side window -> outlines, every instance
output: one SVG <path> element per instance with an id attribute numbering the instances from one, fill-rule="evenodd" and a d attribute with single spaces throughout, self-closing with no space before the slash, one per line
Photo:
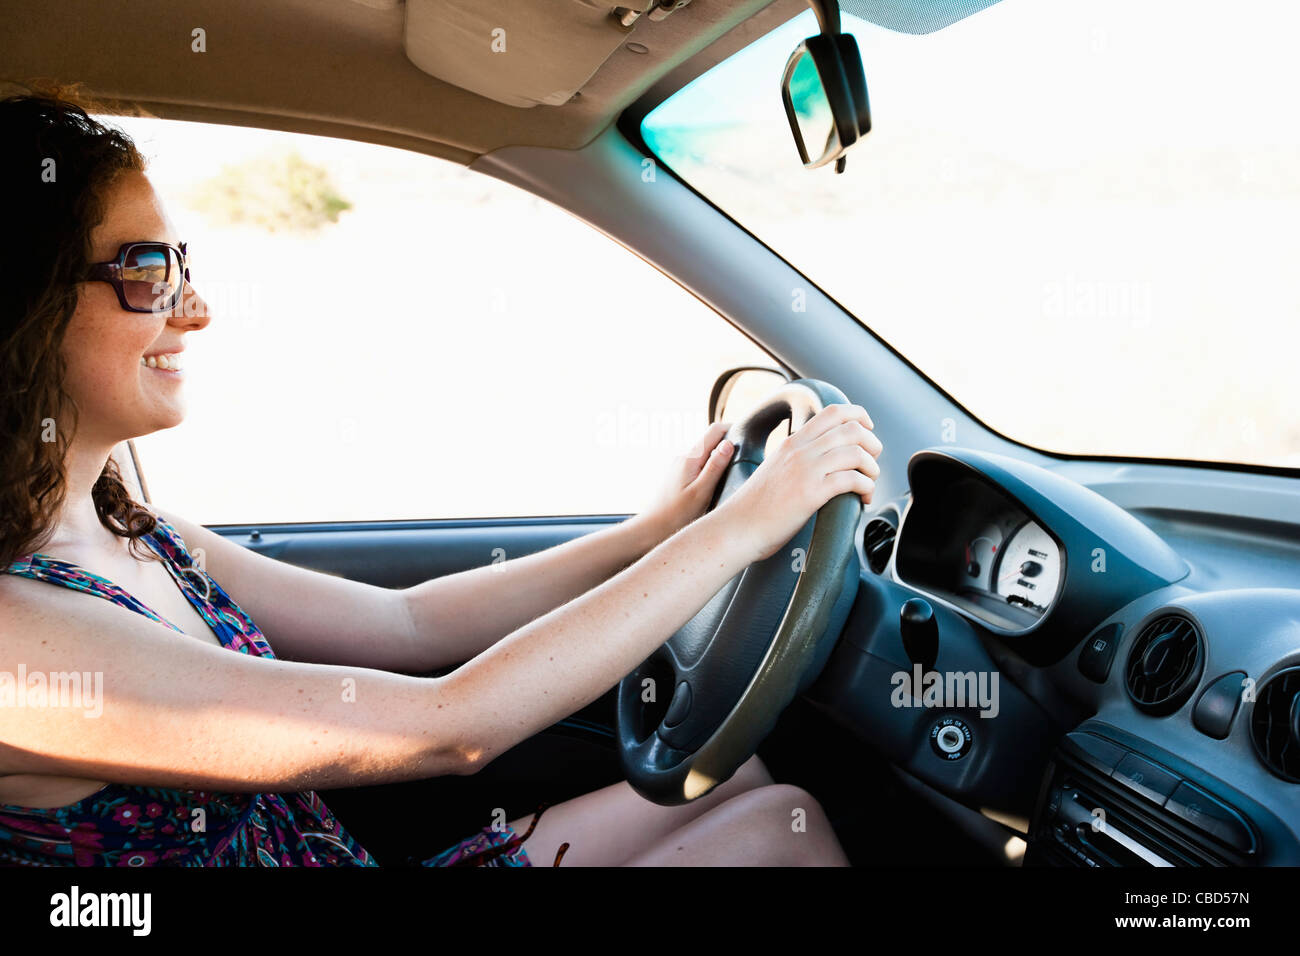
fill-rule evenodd
<path id="1" fill-rule="evenodd" d="M 150 162 L 148 173 L 190 251 L 194 285 L 211 307 L 208 327 L 189 334 L 185 358 L 187 418 L 180 426 L 136 440 L 139 462 L 153 501 L 205 524 L 626 513 L 642 509 L 666 478 L 669 464 L 704 433 L 710 386 L 722 369 L 776 363 L 727 321 L 641 259 L 564 211 L 516 188 L 448 162 L 392 148 L 296 134 L 138 118 L 112 118 L 134 137 Z"/>

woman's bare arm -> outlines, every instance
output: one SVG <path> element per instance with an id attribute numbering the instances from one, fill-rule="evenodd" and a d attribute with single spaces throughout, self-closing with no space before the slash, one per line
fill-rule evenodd
<path id="1" fill-rule="evenodd" d="M 231 652 L 177 633 L 107 601 L 22 578 L 0 578 L 0 672 L 102 674 L 102 707 L 98 716 L 85 716 L 85 707 L 5 708 L 0 712 L 0 772 L 78 776 L 141 785 L 249 791 L 330 788 L 472 772 L 496 755 L 599 697 L 676 630 L 750 560 L 715 512 L 687 527 L 605 584 L 528 625 L 445 678 L 420 678 L 355 667 L 263 660 Z"/>
<path id="2" fill-rule="evenodd" d="M 435 716 L 442 699 L 438 683 L 376 670 L 259 659 L 186 636 L 110 602 L 42 582 L 0 577 L 0 672 L 41 674 L 49 684 L 79 674 L 84 693 L 76 706 L 17 707 L 0 710 L 0 772 L 76 776 L 143 785 L 230 790 L 297 789 L 466 771 L 469 742 L 452 737 Z M 84 695 L 86 687 L 100 691 L 93 700 Z"/>
<path id="3" fill-rule="evenodd" d="M 177 529 L 192 553 L 201 548 L 206 571 L 248 612 L 280 657 L 297 661 L 371 667 L 418 673 L 428 672 L 466 661 L 514 630 L 584 592 L 641 557 L 665 535 L 641 514 L 544 550 L 443 576 L 406 589 L 389 589 L 305 569 L 258 554 L 188 520 L 159 509 L 158 513 Z"/>
<path id="4" fill-rule="evenodd" d="M 396 592 L 406 603 L 422 667 L 430 670 L 467 661 L 519 628 L 589 590 L 643 556 L 666 536 L 637 515 L 616 524 L 531 554 L 505 558 L 499 562 L 432 579 L 421 584 Z"/>
<path id="5" fill-rule="evenodd" d="M 282 659 L 372 667 L 422 673 L 465 662 L 513 631 L 604 581 L 705 511 L 732 449 L 719 447 L 728 423 L 718 422 L 711 425 L 694 449 L 675 461 L 664 492 L 650 508 L 619 523 L 530 555 L 504 555 L 504 559 L 395 591 L 300 568 L 258 554 L 169 512 L 158 510 L 181 534 L 192 553 L 202 553 L 206 569 L 252 616 Z"/>

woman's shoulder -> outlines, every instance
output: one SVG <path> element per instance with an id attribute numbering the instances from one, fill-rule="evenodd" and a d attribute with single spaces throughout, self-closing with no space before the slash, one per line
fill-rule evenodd
<path id="1" fill-rule="evenodd" d="M 155 526 L 151 534 L 154 540 L 163 546 L 163 550 L 176 562 L 185 565 L 195 564 L 201 568 L 205 565 L 204 557 L 203 538 L 206 530 L 199 525 L 190 521 L 173 511 L 151 503 L 143 507 L 155 518 Z"/>
<path id="2" fill-rule="evenodd" d="M 153 503 L 149 503 L 138 506 L 152 516 L 155 522 L 155 528 L 179 542 L 183 543 L 183 538 L 178 526 L 189 524 L 183 518 L 171 510 L 163 508 Z"/>
<path id="3" fill-rule="evenodd" d="M 189 584 L 194 586 L 199 599 L 214 613 L 226 619 L 235 629 L 234 640 L 239 650 L 248 645 L 248 651 L 259 656 L 275 657 L 268 642 L 251 617 L 217 580 L 230 575 L 239 580 L 237 563 L 252 556 L 251 552 L 223 539 L 213 531 L 190 521 L 167 509 L 151 505 L 149 509 L 158 521 L 154 534 L 155 544 Z"/>
<path id="4" fill-rule="evenodd" d="M 259 556 L 197 522 L 192 521 L 168 508 L 150 504 L 147 511 L 155 517 L 157 524 L 150 538 L 165 555 L 181 568 L 194 568 L 210 576 L 247 583 L 265 575 L 266 568 L 259 569 L 255 566 Z"/>
<path id="5" fill-rule="evenodd" d="M 0 629 L 0 661 L 9 658 L 15 660 L 55 648 L 68 648 L 70 642 L 93 641 L 96 628 L 114 621 L 121 612 L 111 600 L 85 601 L 84 592 L 112 599 L 118 592 L 111 583 L 75 565 L 37 555 L 26 560 L 25 570 L 12 567 L 0 576 L 0 618 L 5 623 Z M 6 670 L 0 662 L 0 673 Z"/>

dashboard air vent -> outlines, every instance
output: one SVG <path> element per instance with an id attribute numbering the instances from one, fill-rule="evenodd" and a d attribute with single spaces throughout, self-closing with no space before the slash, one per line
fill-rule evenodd
<path id="1" fill-rule="evenodd" d="M 1280 672 L 1268 680 L 1259 691 L 1252 710 L 1251 733 L 1256 749 L 1262 761 L 1277 775 L 1292 782 L 1300 783 L 1300 667 L 1294 667 Z"/>
<path id="2" fill-rule="evenodd" d="M 884 572 L 892 555 L 895 543 L 896 531 L 895 525 L 886 517 L 877 517 L 868 522 L 863 535 L 863 550 L 871 570 L 878 575 Z"/>
<path id="3" fill-rule="evenodd" d="M 1201 635 L 1193 622 L 1182 615 L 1168 614 L 1152 620 L 1139 632 L 1130 651 L 1126 667 L 1125 682 L 1130 696 L 1140 708 L 1154 714 L 1169 714 L 1183 705 L 1197 685 L 1203 667 L 1204 655 Z"/>

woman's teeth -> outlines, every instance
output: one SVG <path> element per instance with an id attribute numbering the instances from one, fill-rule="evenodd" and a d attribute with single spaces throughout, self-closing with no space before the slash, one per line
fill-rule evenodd
<path id="1" fill-rule="evenodd" d="M 155 368 L 172 371 L 180 371 L 181 369 L 179 358 L 177 356 L 164 354 L 153 356 L 146 356 L 141 358 L 141 364 L 150 368 Z"/>

